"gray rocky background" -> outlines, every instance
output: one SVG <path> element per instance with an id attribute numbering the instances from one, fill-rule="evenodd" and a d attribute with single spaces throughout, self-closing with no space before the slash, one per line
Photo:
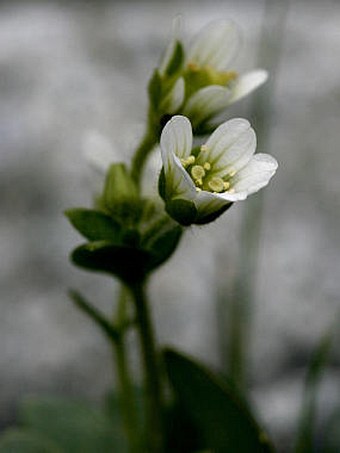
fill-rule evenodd
<path id="1" fill-rule="evenodd" d="M 244 36 L 243 51 L 235 65 L 240 71 L 255 67 L 264 15 L 264 1 L 236 1 L 217 2 L 94 2 L 2 1 L 0 7 L 0 287 L 0 424 L 5 426 L 14 420 L 16 407 L 21 398 L 29 394 L 66 395 L 98 402 L 112 383 L 111 354 L 101 335 L 87 319 L 72 306 L 67 297 L 67 288 L 81 288 L 100 308 L 109 312 L 117 290 L 117 285 L 106 277 L 88 274 L 68 264 L 68 252 L 82 240 L 61 214 L 64 209 L 74 206 L 89 206 L 96 180 L 83 155 L 84 148 L 108 147 L 97 138 L 106 137 L 117 159 L 128 160 L 142 133 L 146 104 L 146 83 L 169 37 L 173 16 L 183 14 L 185 34 L 189 36 L 209 21 L 221 17 L 230 17 L 239 24 Z M 266 191 L 251 335 L 251 367 L 254 400 L 259 414 L 277 440 L 290 439 L 294 429 L 306 363 L 319 338 L 338 319 L 340 294 L 340 119 L 340 4 L 334 0 L 290 2 L 271 102 L 269 138 L 265 149 L 280 161 L 279 172 Z M 240 219 L 250 200 L 234 207 L 214 225 L 189 230 L 178 253 L 152 280 L 151 294 L 159 339 L 193 354 L 215 367 L 220 367 L 215 303 L 218 277 L 230 281 L 237 261 Z M 339 349 L 335 343 L 329 368 L 323 381 L 320 399 L 320 412 L 324 421 L 339 403 Z M 249 114 L 249 100 L 244 100 L 228 111 L 229 117 Z M 271 38 L 265 43 L 270 51 Z M 156 189 L 156 178 L 151 189 Z"/>

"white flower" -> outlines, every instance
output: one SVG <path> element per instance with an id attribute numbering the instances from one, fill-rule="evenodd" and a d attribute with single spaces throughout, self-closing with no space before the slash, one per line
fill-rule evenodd
<path id="1" fill-rule="evenodd" d="M 184 75 L 186 82 L 186 99 L 183 110 L 183 114 L 191 118 L 194 128 L 221 112 L 231 104 L 244 97 L 264 83 L 268 77 L 268 72 L 262 69 L 257 69 L 242 75 L 230 69 L 230 64 L 240 49 L 240 34 L 236 25 L 231 20 L 219 20 L 208 24 L 194 39 L 188 49 L 186 57 L 186 67 Z"/>
<path id="2" fill-rule="evenodd" d="M 241 118 L 235 118 L 224 123 L 217 128 L 206 142 L 198 148 L 192 149 L 193 143 L 192 127 L 190 121 L 185 116 L 174 116 L 163 129 L 160 142 L 164 173 L 163 187 L 159 188 L 165 201 L 167 211 L 180 223 L 187 225 L 193 223 L 203 224 L 213 220 L 228 208 L 233 202 L 246 199 L 251 194 L 266 186 L 276 170 L 278 165 L 276 160 L 270 155 L 261 153 L 254 155 L 256 147 L 256 136 L 248 121 Z"/>

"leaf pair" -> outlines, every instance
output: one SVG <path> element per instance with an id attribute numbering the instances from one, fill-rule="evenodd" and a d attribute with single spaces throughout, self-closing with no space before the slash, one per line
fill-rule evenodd
<path id="1" fill-rule="evenodd" d="M 154 217 L 154 222 L 149 220 L 137 225 L 135 229 L 127 228 L 117 222 L 110 216 L 100 211 L 80 208 L 66 210 L 66 215 L 72 224 L 89 242 L 78 247 L 72 252 L 71 259 L 77 265 L 86 269 L 112 274 L 129 284 L 139 280 L 143 280 L 148 274 L 167 260 L 176 248 L 182 233 L 182 229 L 166 215 L 160 216 L 153 212 L 150 217 Z"/>

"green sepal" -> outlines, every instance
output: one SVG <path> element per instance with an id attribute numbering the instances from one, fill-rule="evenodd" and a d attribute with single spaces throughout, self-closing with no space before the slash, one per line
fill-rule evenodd
<path id="1" fill-rule="evenodd" d="M 161 198 L 165 201 L 166 199 L 166 183 L 165 176 L 164 167 L 162 167 L 159 177 L 158 182 L 158 191 Z"/>
<path id="2" fill-rule="evenodd" d="M 177 198 L 166 201 L 166 210 L 171 217 L 183 226 L 188 226 L 196 222 L 198 212 L 194 202 L 184 199 Z"/>
<path id="3" fill-rule="evenodd" d="M 87 239 L 91 241 L 106 240 L 116 242 L 120 240 L 121 232 L 121 226 L 109 216 L 99 211 L 85 208 L 73 208 L 65 211 L 65 214 L 73 226 Z"/>
<path id="4" fill-rule="evenodd" d="M 208 369 L 197 362 L 175 351 L 168 349 L 163 354 L 168 376 L 177 397 L 196 425 L 201 431 L 206 443 L 206 449 L 219 453 L 230 452 L 251 453 L 268 453 L 274 450 L 267 436 L 259 426 L 240 396 L 236 394 L 235 389 L 228 381 L 214 374 Z"/>
<path id="5" fill-rule="evenodd" d="M 194 223 L 198 225 L 203 225 L 214 221 L 219 217 L 231 207 L 233 203 L 231 201 L 230 203 L 225 205 L 218 210 L 215 211 L 207 215 L 203 216 L 198 216 L 195 222 Z"/>
<path id="6" fill-rule="evenodd" d="M 169 77 L 173 77 L 174 76 L 182 70 L 184 61 L 184 50 L 181 42 L 180 41 L 176 41 L 173 53 L 172 54 L 164 71 L 164 74 Z"/>
<path id="7" fill-rule="evenodd" d="M 161 101 L 162 95 L 162 82 L 161 77 L 158 70 L 156 69 L 153 74 L 149 82 L 148 87 L 148 91 L 150 103 L 155 111 L 157 109 Z"/>
<path id="8" fill-rule="evenodd" d="M 89 270 L 102 272 L 111 274 L 116 276 L 128 284 L 143 279 L 147 275 L 148 269 L 148 263 L 150 258 L 149 253 L 138 248 L 120 244 L 115 244 L 105 241 L 98 241 L 85 244 L 78 247 L 71 253 L 71 259 L 76 265 Z"/>

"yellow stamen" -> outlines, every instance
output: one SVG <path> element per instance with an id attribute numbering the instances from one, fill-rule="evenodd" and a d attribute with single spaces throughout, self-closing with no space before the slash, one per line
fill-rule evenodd
<path id="1" fill-rule="evenodd" d="M 196 188 L 196 192 L 200 192 L 203 190 L 201 188 L 197 187 Z"/>
<path id="2" fill-rule="evenodd" d="M 208 151 L 208 148 L 206 144 L 202 144 L 204 145 L 201 145 L 200 150 L 203 152 Z"/>
<path id="3" fill-rule="evenodd" d="M 231 177 L 232 177 L 236 174 L 236 170 L 232 168 L 231 168 L 228 175 Z"/>
<path id="4" fill-rule="evenodd" d="M 224 189 L 224 181 L 219 177 L 213 177 L 208 183 L 209 188 L 214 192 L 222 192 Z"/>
<path id="5" fill-rule="evenodd" d="M 230 186 L 230 183 L 228 182 L 224 182 L 223 184 L 224 190 L 228 190 Z"/>
<path id="6" fill-rule="evenodd" d="M 195 156 L 191 155 L 189 156 L 185 159 L 180 159 L 181 162 L 184 167 L 185 168 L 191 165 L 195 162 Z"/>
<path id="7" fill-rule="evenodd" d="M 191 174 L 194 179 L 194 180 L 201 180 L 202 182 L 202 178 L 205 176 L 205 171 L 203 167 L 200 165 L 194 165 L 191 170 Z"/>
<path id="8" fill-rule="evenodd" d="M 208 171 L 211 169 L 211 164 L 209 162 L 205 162 L 203 166 L 204 169 Z"/>

